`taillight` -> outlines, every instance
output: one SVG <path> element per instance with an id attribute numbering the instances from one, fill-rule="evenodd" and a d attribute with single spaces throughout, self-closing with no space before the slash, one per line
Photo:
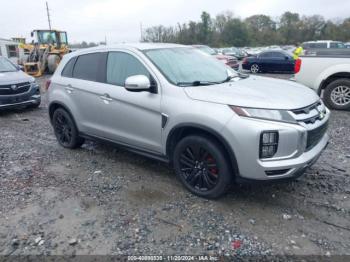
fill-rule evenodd
<path id="1" fill-rule="evenodd" d="M 301 68 L 302 60 L 301 59 L 297 59 L 295 62 L 294 68 L 294 72 L 295 74 L 299 72 Z"/>
<path id="2" fill-rule="evenodd" d="M 46 90 L 48 90 L 50 86 L 51 82 L 50 78 L 49 80 L 46 81 L 45 86 Z"/>
<path id="3" fill-rule="evenodd" d="M 246 57 L 245 57 L 242 62 L 242 64 L 247 64 L 248 61 Z"/>

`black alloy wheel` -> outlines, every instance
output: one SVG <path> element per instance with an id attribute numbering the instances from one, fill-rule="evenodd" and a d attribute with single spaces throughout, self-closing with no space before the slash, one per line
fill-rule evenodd
<path id="1" fill-rule="evenodd" d="M 229 165 L 226 159 L 224 151 L 218 143 L 208 137 L 200 136 L 189 136 L 181 140 L 175 148 L 174 157 L 174 165 L 176 173 L 184 185 L 192 192 L 202 197 L 211 198 L 215 198 L 219 197 L 225 193 L 229 185 L 231 184 L 233 175 L 231 174 Z"/>
<path id="2" fill-rule="evenodd" d="M 55 134 L 56 137 L 60 145 L 66 148 L 76 148 L 80 146 L 84 143 L 84 139 L 80 138 L 78 135 L 78 131 L 72 118 L 68 112 L 61 108 L 59 108 L 54 112 L 52 122 Z"/>

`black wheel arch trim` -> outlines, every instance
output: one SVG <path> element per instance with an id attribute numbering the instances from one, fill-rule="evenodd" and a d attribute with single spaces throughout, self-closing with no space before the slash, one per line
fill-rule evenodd
<path id="1" fill-rule="evenodd" d="M 70 109 L 63 103 L 59 101 L 54 101 L 50 102 L 48 109 L 49 118 L 52 125 L 52 121 L 53 113 L 55 111 L 51 112 L 53 106 L 58 105 L 58 107 L 60 107 L 67 111 L 70 115 L 71 116 L 74 123 L 77 128 L 76 122 L 72 113 Z"/>
<path id="2" fill-rule="evenodd" d="M 211 134 L 213 136 L 223 145 L 225 150 L 228 154 L 230 164 L 233 169 L 235 177 L 239 177 L 239 169 L 238 164 L 235 153 L 231 147 L 229 145 L 225 138 L 216 131 L 211 128 L 204 125 L 199 124 L 187 123 L 183 123 L 175 126 L 171 129 L 167 137 L 166 144 L 166 154 L 168 157 L 171 164 L 172 159 L 171 158 L 172 153 L 171 149 L 171 145 L 173 137 L 176 133 L 177 130 L 184 128 L 194 128 L 202 130 L 207 133 Z"/>

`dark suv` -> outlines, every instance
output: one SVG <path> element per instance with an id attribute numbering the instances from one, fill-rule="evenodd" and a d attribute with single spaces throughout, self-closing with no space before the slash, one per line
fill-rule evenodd
<path id="1" fill-rule="evenodd" d="M 0 56 L 0 109 L 6 109 L 14 107 L 20 107 L 22 106 L 35 108 L 39 106 L 41 101 L 40 88 L 33 77 L 30 76 L 21 71 L 19 67 L 13 64 L 12 62 L 5 58 Z"/>

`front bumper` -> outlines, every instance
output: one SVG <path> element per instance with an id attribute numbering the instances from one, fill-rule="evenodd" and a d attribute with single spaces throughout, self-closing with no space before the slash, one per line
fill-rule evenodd
<path id="1" fill-rule="evenodd" d="M 0 95 L 0 109 L 8 109 L 27 106 L 40 104 L 41 100 L 40 88 L 38 84 L 33 84 L 28 91 L 28 92 L 23 93 L 14 95 Z"/>
<path id="2" fill-rule="evenodd" d="M 306 150 L 307 130 L 303 127 L 299 125 L 246 118 L 234 117 L 222 131 L 223 134 L 230 145 L 235 155 L 239 174 L 235 174 L 238 181 L 270 181 L 292 179 L 301 176 L 305 171 L 309 167 L 315 163 L 327 145 L 329 140 L 329 136 L 326 132 L 315 145 L 310 150 Z M 259 153 L 260 133 L 269 130 L 278 130 L 280 138 L 278 149 L 274 157 L 269 159 L 259 159 Z M 328 113 L 326 118 L 322 120 L 321 125 L 328 123 L 330 113 Z"/>

